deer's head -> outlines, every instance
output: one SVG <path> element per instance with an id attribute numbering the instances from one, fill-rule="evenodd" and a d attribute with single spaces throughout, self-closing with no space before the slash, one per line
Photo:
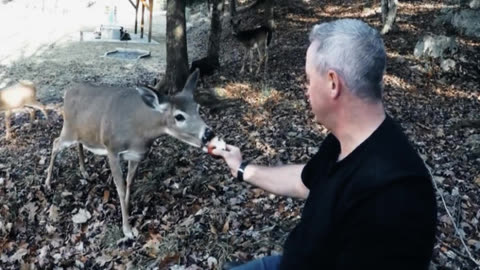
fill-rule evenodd
<path id="1" fill-rule="evenodd" d="M 214 137 L 214 134 L 201 117 L 199 113 L 199 109 L 200 105 L 195 102 L 194 97 L 194 93 L 199 75 L 199 71 L 197 68 L 188 78 L 186 83 L 182 91 L 172 96 L 168 96 L 156 93 L 144 87 L 137 88 L 140 92 L 145 103 L 151 107 L 159 111 L 163 114 L 165 121 L 165 127 L 163 127 L 164 132 L 184 142 L 196 147 L 202 147 Z"/>

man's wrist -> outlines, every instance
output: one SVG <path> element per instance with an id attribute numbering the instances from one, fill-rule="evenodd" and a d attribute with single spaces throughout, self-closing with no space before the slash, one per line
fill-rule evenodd
<path id="1" fill-rule="evenodd" d="M 246 167 L 248 166 L 249 162 L 250 161 L 242 161 L 238 169 L 237 170 L 237 179 L 241 182 L 242 182 L 246 179 L 244 179 Z"/>

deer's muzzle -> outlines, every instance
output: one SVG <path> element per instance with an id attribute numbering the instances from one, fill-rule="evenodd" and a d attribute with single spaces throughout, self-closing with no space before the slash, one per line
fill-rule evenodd
<path id="1" fill-rule="evenodd" d="M 204 133 L 201 140 L 203 146 L 204 145 L 205 145 L 212 140 L 215 136 L 215 134 L 211 129 L 207 128 Z"/>

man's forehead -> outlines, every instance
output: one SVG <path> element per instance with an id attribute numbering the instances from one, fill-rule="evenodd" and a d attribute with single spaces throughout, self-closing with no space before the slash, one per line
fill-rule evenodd
<path id="1" fill-rule="evenodd" d="M 314 53 L 316 49 L 317 45 L 313 43 L 312 43 L 307 50 L 306 57 L 306 68 L 307 70 L 310 69 L 312 64 L 313 64 L 312 61 L 315 55 Z"/>
<path id="2" fill-rule="evenodd" d="M 313 41 L 309 46 L 307 52 L 307 54 L 310 54 L 315 53 L 318 48 L 320 44 L 320 42 L 318 41 Z"/>

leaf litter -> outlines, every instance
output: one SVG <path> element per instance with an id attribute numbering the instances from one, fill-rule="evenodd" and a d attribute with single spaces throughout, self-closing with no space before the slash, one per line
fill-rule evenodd
<path id="1" fill-rule="evenodd" d="M 283 241 L 299 220 L 303 201 L 271 195 L 259 189 L 232 179 L 224 163 L 166 136 L 156 140 L 151 151 L 140 166 L 134 183 L 130 209 L 131 223 L 140 233 L 134 241 L 122 241 L 120 206 L 105 158 L 86 154 L 86 163 L 90 178 L 82 180 L 75 151 L 67 149 L 55 164 L 52 192 L 48 192 L 42 187 L 53 141 L 62 127 L 61 98 L 63 89 L 73 78 L 98 83 L 133 86 L 138 79 L 147 82 L 156 75 L 160 67 L 151 63 L 118 69 L 101 66 L 95 58 L 86 65 L 83 61 L 93 51 L 100 52 L 105 45 L 83 46 L 72 45 L 83 58 L 73 55 L 47 53 L 32 59 L 24 59 L 6 69 L 13 79 L 36 78 L 36 74 L 48 74 L 35 81 L 44 92 L 55 94 L 42 96 L 42 101 L 49 103 L 49 121 L 36 120 L 32 128 L 27 128 L 28 117 L 24 113 L 13 116 L 14 140 L 9 142 L 0 139 L 0 264 L 5 269 L 47 269 L 55 267 L 77 269 L 126 269 L 145 268 L 168 269 L 218 269 L 227 260 L 245 260 L 281 252 Z M 459 67 L 453 72 L 443 72 L 438 62 L 413 58 L 413 49 L 419 36 L 431 31 L 439 35 L 450 30 L 429 25 L 437 13 L 434 1 L 426 1 L 431 4 L 400 3 L 398 28 L 384 38 L 389 57 L 385 85 L 385 100 L 387 111 L 399 121 L 422 157 L 431 168 L 434 179 L 438 185 L 437 195 L 439 204 L 437 240 L 432 265 L 432 269 L 470 269 L 474 267 L 456 233 L 453 224 L 457 226 L 469 249 L 477 256 L 480 251 L 480 196 L 480 150 L 478 145 L 479 127 L 459 125 L 462 121 L 480 119 L 479 81 L 480 41 L 459 35 L 460 43 L 457 55 L 453 56 Z M 223 23 L 222 68 L 213 76 L 205 79 L 204 86 L 220 88 L 223 96 L 235 100 L 234 105 L 217 111 L 201 109 L 206 120 L 228 143 L 240 146 L 245 157 L 259 164 L 270 165 L 306 162 L 317 150 L 327 131 L 314 123 L 303 91 L 305 54 L 308 44 L 308 32 L 313 23 L 347 16 L 360 18 L 380 29 L 380 13 L 360 3 L 344 4 L 340 1 L 299 3 L 282 0 L 277 2 L 275 38 L 269 52 L 269 65 L 266 80 L 253 74 L 238 74 L 241 64 L 241 47 L 232 40 L 227 21 Z M 188 44 L 206 52 L 207 35 L 199 31 L 191 31 Z M 440 193 L 444 198 L 454 220 L 449 218 L 441 204 Z M 252 14 L 245 14 L 247 26 L 259 24 Z M 0 133 L 4 134 L 3 113 L 0 117 Z M 109 60 L 112 67 L 119 63 Z"/>

